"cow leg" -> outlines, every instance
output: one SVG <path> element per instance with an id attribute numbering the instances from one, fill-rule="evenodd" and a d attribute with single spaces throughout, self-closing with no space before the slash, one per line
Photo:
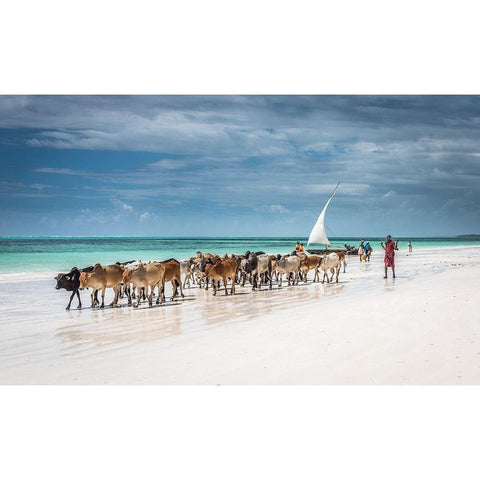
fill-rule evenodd
<path id="1" fill-rule="evenodd" d="M 158 284 L 158 289 L 159 289 L 157 301 L 157 305 L 160 301 L 160 303 L 166 303 L 164 292 L 165 290 L 165 283 L 163 280 L 162 282 Z"/>
<path id="2" fill-rule="evenodd" d="M 213 296 L 216 296 L 217 288 L 217 284 L 215 280 L 213 280 Z"/>
<path id="3" fill-rule="evenodd" d="M 104 307 L 104 299 L 105 295 L 106 287 L 104 287 L 102 288 L 102 292 L 101 296 L 102 300 L 100 307 L 102 310 Z"/>
<path id="4" fill-rule="evenodd" d="M 114 299 L 110 305 L 112 307 L 118 303 L 119 291 L 119 287 L 118 285 L 115 287 L 113 287 L 114 293 Z"/>
<path id="5" fill-rule="evenodd" d="M 182 286 L 181 280 L 180 278 L 178 282 L 178 286 L 180 289 L 180 294 L 182 298 L 186 297 L 184 296 Z"/>
<path id="6" fill-rule="evenodd" d="M 136 308 L 138 307 L 141 300 L 142 295 L 141 294 L 141 289 L 140 287 L 136 287 L 137 292 L 136 299 L 137 301 L 135 305 L 133 306 Z"/>
<path id="7" fill-rule="evenodd" d="M 70 298 L 68 305 L 67 304 L 66 310 L 69 310 L 71 305 L 72 300 L 76 292 L 74 291 L 73 291 Z"/>
<path id="8" fill-rule="evenodd" d="M 177 284 L 175 279 L 174 278 L 171 282 L 173 290 L 172 297 L 171 296 L 171 301 L 173 301 L 175 297 L 176 297 L 178 292 L 177 291 Z"/>
<path id="9" fill-rule="evenodd" d="M 127 287 L 126 285 L 125 291 L 127 295 L 128 302 L 128 306 L 131 306 L 132 304 L 132 298 L 130 285 L 128 285 Z"/>
<path id="10" fill-rule="evenodd" d="M 82 308 L 81 301 L 79 293 L 79 290 L 76 291 L 76 292 L 79 304 L 78 302 L 78 304 L 77 309 L 81 309 Z"/>
<path id="11" fill-rule="evenodd" d="M 148 298 L 148 302 L 150 307 L 154 306 L 153 305 L 153 294 L 154 288 L 153 286 L 149 287 L 151 288 L 150 294 Z"/>
<path id="12" fill-rule="evenodd" d="M 236 275 L 234 275 L 232 279 L 232 281 L 231 294 L 235 294 L 235 287 L 236 279 Z"/>
<path id="13" fill-rule="evenodd" d="M 336 270 L 336 283 L 338 283 L 339 274 L 340 270 L 340 266 L 339 264 Z"/>
<path id="14" fill-rule="evenodd" d="M 91 293 L 91 308 L 95 308 L 96 306 L 96 301 L 95 292 L 95 288 Z"/>

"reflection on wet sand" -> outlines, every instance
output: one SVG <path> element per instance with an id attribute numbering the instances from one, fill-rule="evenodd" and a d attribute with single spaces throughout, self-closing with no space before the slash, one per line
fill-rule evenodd
<path id="1" fill-rule="evenodd" d="M 197 288 L 185 289 L 185 298 L 159 306 L 148 307 L 147 303 L 141 303 L 139 308 L 129 307 L 123 304 L 116 308 L 90 309 L 69 313 L 73 321 L 86 320 L 80 323 L 59 326 L 56 331 L 56 335 L 62 343 L 62 349 L 65 355 L 82 352 L 88 354 L 138 343 L 155 341 L 183 333 L 192 333 L 230 322 L 251 321 L 263 315 L 296 303 L 303 304 L 318 302 L 323 297 L 330 297 L 343 293 L 345 284 L 323 284 L 310 282 L 296 286 L 269 289 L 264 287 L 261 291 L 252 291 L 250 287 L 237 287 L 237 292 L 234 296 L 221 294 L 213 296 L 212 291 Z"/>

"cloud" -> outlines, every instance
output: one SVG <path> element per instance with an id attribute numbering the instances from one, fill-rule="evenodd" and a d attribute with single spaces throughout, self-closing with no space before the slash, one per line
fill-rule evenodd
<path id="1" fill-rule="evenodd" d="M 287 208 L 282 205 L 278 204 L 274 204 L 272 205 L 263 205 L 260 207 L 254 209 L 255 211 L 279 214 L 286 214 L 290 212 Z"/>
<path id="2" fill-rule="evenodd" d="M 245 214 L 258 219 L 270 217 L 286 223 L 288 213 L 303 217 L 298 228 L 307 228 L 311 216 L 313 221 L 339 179 L 343 182 L 328 214 L 333 230 L 353 229 L 352 215 L 359 219 L 356 224 L 360 228 L 368 213 L 369 225 L 382 225 L 392 214 L 403 225 L 426 225 L 433 211 L 437 211 L 450 200 L 471 191 L 470 208 L 451 201 L 439 214 L 451 219 L 450 231 L 455 231 L 458 211 L 473 225 L 477 225 L 480 190 L 479 152 L 480 98 L 475 96 L 246 96 L 44 96 L 20 97 L 2 96 L 0 100 L 0 147 L 26 149 L 30 158 L 24 161 L 25 171 L 9 172 L 8 181 L 22 185 L 0 185 L 0 192 L 7 206 L 7 196 L 19 198 L 18 208 L 40 208 L 40 203 L 28 202 L 29 197 L 47 201 L 49 196 L 63 196 L 59 206 L 50 204 L 51 208 L 67 208 L 67 198 L 78 200 L 70 204 L 70 209 L 101 221 L 120 223 L 124 221 L 147 223 L 145 213 L 163 211 L 156 221 L 162 222 L 163 213 L 202 218 L 209 214 L 237 216 Z"/>
<path id="3" fill-rule="evenodd" d="M 134 209 L 133 208 L 132 206 L 125 203 L 117 199 L 111 199 L 111 202 L 116 206 L 122 211 L 129 213 L 132 213 Z"/>
<path id="4" fill-rule="evenodd" d="M 139 218 L 140 222 L 147 222 L 149 221 L 157 218 L 157 216 L 153 213 L 147 211 L 141 214 L 140 214 Z"/>

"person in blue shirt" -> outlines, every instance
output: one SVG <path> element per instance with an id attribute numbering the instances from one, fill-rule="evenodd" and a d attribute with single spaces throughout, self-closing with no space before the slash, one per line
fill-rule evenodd
<path id="1" fill-rule="evenodd" d="M 370 257 L 373 250 L 369 242 L 368 240 L 364 246 L 365 253 L 366 259 L 366 261 L 370 261 Z"/>

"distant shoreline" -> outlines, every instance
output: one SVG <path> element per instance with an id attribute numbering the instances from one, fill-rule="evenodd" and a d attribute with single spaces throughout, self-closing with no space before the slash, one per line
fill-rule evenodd
<path id="1" fill-rule="evenodd" d="M 116 236 L 109 235 L 105 236 L 0 236 L 0 240 L 16 240 L 55 239 L 136 239 L 214 239 L 290 239 L 307 240 L 309 236 L 217 236 Z M 403 241 L 414 240 L 453 240 L 462 239 L 480 239 L 480 234 L 470 234 L 468 235 L 446 236 L 401 236 L 391 235 L 396 239 Z M 345 235 L 343 236 L 331 236 L 330 239 L 334 240 L 338 239 L 343 240 L 356 240 L 360 241 L 366 239 L 383 240 L 387 235 L 374 235 L 352 236 Z"/>

